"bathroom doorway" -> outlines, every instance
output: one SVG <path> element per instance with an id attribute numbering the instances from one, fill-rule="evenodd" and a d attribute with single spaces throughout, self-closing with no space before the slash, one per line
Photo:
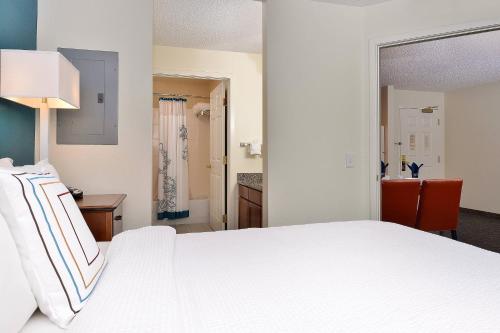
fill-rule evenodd
<path id="1" fill-rule="evenodd" d="M 153 80 L 153 184 L 153 225 L 169 225 L 175 227 L 178 233 L 221 230 L 227 230 L 227 123 L 229 80 L 198 77 L 190 77 L 154 75 Z"/>

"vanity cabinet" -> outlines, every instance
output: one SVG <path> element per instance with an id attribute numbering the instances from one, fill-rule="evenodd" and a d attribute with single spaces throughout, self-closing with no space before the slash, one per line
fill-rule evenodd
<path id="1" fill-rule="evenodd" d="M 262 228 L 262 192 L 246 186 L 239 184 L 239 210 L 238 227 L 239 229 L 252 228 Z"/>

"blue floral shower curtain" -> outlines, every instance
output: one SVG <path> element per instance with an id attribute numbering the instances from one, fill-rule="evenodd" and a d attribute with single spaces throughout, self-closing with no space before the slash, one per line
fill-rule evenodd
<path id="1" fill-rule="evenodd" d="M 186 100 L 182 98 L 160 98 L 159 119 L 159 166 L 158 189 L 158 219 L 174 219 L 185 218 L 189 216 L 189 192 L 188 169 L 188 133 L 186 125 Z"/>

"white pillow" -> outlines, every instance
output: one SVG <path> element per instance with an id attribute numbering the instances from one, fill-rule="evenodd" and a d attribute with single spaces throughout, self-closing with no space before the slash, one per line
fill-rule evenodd
<path id="1" fill-rule="evenodd" d="M 53 165 L 52 165 L 45 159 L 46 160 L 42 160 L 35 164 L 36 171 L 33 172 L 38 173 L 50 173 L 56 177 L 58 179 L 60 179 L 59 175 L 57 171 Z"/>
<path id="2" fill-rule="evenodd" d="M 19 332 L 36 309 L 37 305 L 22 267 L 18 251 L 3 216 L 0 213 L 0 305 L 0 332 Z"/>
<path id="3" fill-rule="evenodd" d="M 0 158 L 0 167 L 10 168 L 13 167 L 13 160 L 10 158 Z"/>
<path id="4" fill-rule="evenodd" d="M 100 250 L 72 196 L 61 182 L 51 174 L 20 173 L 13 170 L 2 169 L 0 173 L 0 211 L 6 220 L 17 246 L 25 272 L 41 311 L 59 326 L 66 327 L 74 316 L 82 309 L 98 281 L 106 262 Z"/>
<path id="5" fill-rule="evenodd" d="M 11 160 L 10 166 L 7 161 L 3 164 L 1 163 L 3 159 L 0 160 L 0 168 L 6 168 L 14 170 L 17 172 L 40 173 L 50 173 L 56 177 L 56 178 L 60 179 L 59 175 L 57 171 L 54 166 L 50 164 L 47 160 L 42 160 L 35 164 L 35 165 L 13 166 L 11 158 L 5 158 L 5 160 Z"/>

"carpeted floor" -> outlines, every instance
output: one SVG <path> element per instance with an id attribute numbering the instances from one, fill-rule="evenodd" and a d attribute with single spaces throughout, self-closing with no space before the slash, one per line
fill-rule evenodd
<path id="1" fill-rule="evenodd" d="M 461 210 L 459 224 L 457 232 L 458 232 L 458 240 L 484 249 L 500 253 L 500 216 L 493 214 L 484 213 L 466 210 Z"/>

